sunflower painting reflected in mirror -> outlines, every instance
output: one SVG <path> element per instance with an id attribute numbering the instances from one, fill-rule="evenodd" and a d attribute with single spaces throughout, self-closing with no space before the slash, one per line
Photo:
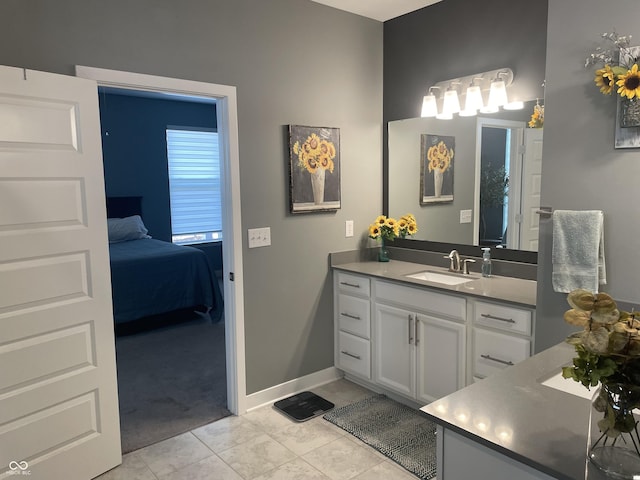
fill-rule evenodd
<path id="1" fill-rule="evenodd" d="M 290 213 L 303 213 L 327 211 L 334 211 L 340 208 L 341 197 L 340 182 L 340 136 L 338 128 L 289 125 L 290 166 Z"/>
<path id="2" fill-rule="evenodd" d="M 436 203 L 453 202 L 453 162 L 455 154 L 455 137 L 427 134 L 421 134 L 421 151 L 420 200 L 420 205 L 426 205 Z"/>

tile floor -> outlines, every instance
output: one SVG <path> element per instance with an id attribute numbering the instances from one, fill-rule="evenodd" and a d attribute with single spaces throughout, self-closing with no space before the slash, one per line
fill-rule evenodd
<path id="1" fill-rule="evenodd" d="M 266 406 L 239 417 L 232 416 L 125 455 L 122 465 L 100 476 L 100 480 L 354 480 L 413 480 L 417 478 L 353 436 L 320 417 L 301 423 L 293 422 L 270 406 Z M 312 390 L 316 394 L 333 402 L 339 407 L 359 400 L 373 393 L 353 383 L 342 379 Z"/>

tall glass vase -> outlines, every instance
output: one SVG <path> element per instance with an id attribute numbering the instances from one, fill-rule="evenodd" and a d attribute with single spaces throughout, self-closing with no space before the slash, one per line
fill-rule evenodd
<path id="1" fill-rule="evenodd" d="M 600 385 L 592 397 L 587 452 L 590 462 L 610 478 L 626 480 L 637 479 L 640 473 L 640 438 L 638 424 L 640 420 L 640 413 L 637 409 L 640 405 L 640 386 L 615 383 Z"/>
<path id="2" fill-rule="evenodd" d="M 381 262 L 389 262 L 389 256 L 387 247 L 385 245 L 385 239 L 382 237 L 380 237 L 380 245 L 378 253 L 378 261 Z"/>

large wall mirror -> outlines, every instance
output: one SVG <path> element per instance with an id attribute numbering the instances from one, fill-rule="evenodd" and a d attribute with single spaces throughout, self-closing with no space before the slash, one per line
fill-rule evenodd
<path id="1" fill-rule="evenodd" d="M 398 217 L 407 213 L 414 213 L 420 230 L 412 239 L 472 246 L 488 246 L 511 250 L 536 252 L 538 247 L 539 200 L 542 147 L 542 129 L 527 128 L 536 101 L 525 102 L 523 110 L 501 112 L 471 117 L 455 117 L 451 121 L 432 118 L 415 118 L 388 122 L 389 167 L 388 172 L 388 215 Z M 421 201 L 424 189 L 420 182 L 435 181 L 421 165 L 424 161 L 426 139 L 434 139 L 443 138 L 453 141 L 454 155 L 452 166 L 445 174 L 452 177 L 444 180 L 453 184 L 452 200 L 448 194 L 444 201 L 431 198 L 429 202 Z"/>

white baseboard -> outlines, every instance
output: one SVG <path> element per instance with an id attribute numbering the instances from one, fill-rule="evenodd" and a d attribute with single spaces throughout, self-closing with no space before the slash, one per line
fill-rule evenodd
<path id="1" fill-rule="evenodd" d="M 334 367 L 332 367 L 301 377 L 300 377 L 246 396 L 246 404 L 247 412 L 272 403 L 283 398 L 332 382 L 343 377 L 343 373 Z"/>

